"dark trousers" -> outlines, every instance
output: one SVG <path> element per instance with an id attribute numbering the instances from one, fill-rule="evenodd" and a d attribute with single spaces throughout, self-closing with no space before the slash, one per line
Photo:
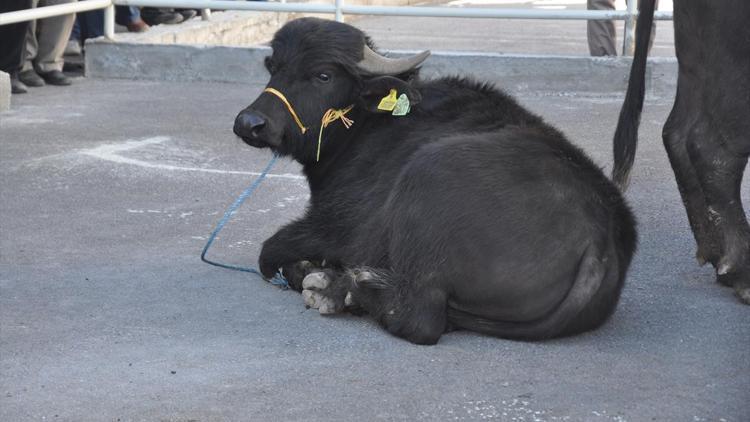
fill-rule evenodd
<path id="1" fill-rule="evenodd" d="M 85 41 L 86 39 L 99 37 L 104 35 L 104 14 L 103 10 L 93 10 L 77 14 L 77 18 L 71 34 L 70 39 L 74 40 Z M 115 19 L 117 24 L 126 26 L 140 19 L 139 8 L 130 6 L 115 6 Z"/>
<path id="2" fill-rule="evenodd" d="M 0 70 L 7 73 L 14 74 L 20 71 L 23 65 L 25 50 L 25 38 L 29 21 L 19 23 L 6 25 L 0 25 L 0 57 Z M 31 8 L 32 3 L 31 0 L 0 0 L 0 13 L 22 10 Z"/>

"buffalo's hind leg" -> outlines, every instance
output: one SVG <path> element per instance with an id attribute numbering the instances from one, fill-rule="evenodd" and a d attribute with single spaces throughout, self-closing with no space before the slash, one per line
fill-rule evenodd
<path id="1" fill-rule="evenodd" d="M 442 334 L 447 331 L 447 295 L 443 290 L 430 286 L 420 286 L 415 283 L 406 280 L 387 270 L 363 268 L 351 272 L 352 281 L 351 292 L 353 300 L 363 308 L 391 333 L 413 343 L 427 345 L 437 343 Z"/>
<path id="2" fill-rule="evenodd" d="M 741 202 L 740 187 L 748 156 L 730 150 L 725 141 L 709 125 L 705 116 L 697 109 L 698 99 L 691 97 L 691 93 L 684 94 L 678 87 L 678 94 L 672 111 L 664 128 L 664 142 L 698 247 L 697 258 L 701 264 L 709 262 L 716 268 L 717 281 L 724 285 L 733 286 L 740 299 L 750 304 L 750 230 Z"/>

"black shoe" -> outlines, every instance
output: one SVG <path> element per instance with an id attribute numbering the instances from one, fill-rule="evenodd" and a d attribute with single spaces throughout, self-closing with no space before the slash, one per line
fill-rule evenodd
<path id="1" fill-rule="evenodd" d="M 22 82 L 18 79 L 17 75 L 11 75 L 10 81 L 11 87 L 11 93 L 14 94 L 18 94 L 27 93 L 28 91 L 28 87 Z"/>
<path id="2" fill-rule="evenodd" d="M 22 83 L 29 87 L 40 87 L 45 85 L 45 81 L 33 70 L 27 70 L 19 73 L 18 78 Z"/>
<path id="3" fill-rule="evenodd" d="M 152 26 L 162 24 L 177 24 L 183 22 L 185 19 L 181 13 L 177 13 L 170 9 L 148 8 L 143 8 L 141 11 L 141 17 L 148 25 Z"/>
<path id="4" fill-rule="evenodd" d="M 193 17 L 197 16 L 198 12 L 196 10 L 192 9 L 177 9 L 177 12 L 183 16 L 183 21 L 187 21 L 193 18 Z"/>
<path id="5" fill-rule="evenodd" d="M 72 81 L 62 71 L 56 70 L 48 72 L 40 73 L 40 75 L 44 80 L 47 84 L 60 86 L 64 86 L 71 85 Z"/>

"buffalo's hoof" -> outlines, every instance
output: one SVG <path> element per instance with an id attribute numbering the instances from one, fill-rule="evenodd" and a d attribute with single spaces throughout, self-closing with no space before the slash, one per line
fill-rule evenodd
<path id="1" fill-rule="evenodd" d="M 320 292 L 329 286 L 331 281 L 327 275 L 323 272 L 314 272 L 307 275 L 304 279 L 302 283 L 303 290 L 302 293 L 305 305 L 312 309 L 316 309 L 322 314 L 329 314 L 336 313 L 335 303 L 332 299 L 325 296 Z"/>
<path id="2" fill-rule="evenodd" d="M 284 276 L 288 282 L 291 289 L 300 292 L 303 290 L 302 284 L 305 277 L 313 272 L 320 271 L 319 266 L 314 264 L 309 261 L 300 261 L 295 263 L 284 266 L 282 270 Z"/>
<path id="3" fill-rule="evenodd" d="M 700 266 L 704 266 L 706 264 L 711 264 L 715 267 L 719 261 L 721 257 L 717 250 L 716 246 L 709 246 L 705 244 L 703 246 L 699 245 L 696 251 L 695 257 L 697 261 Z"/>
<path id="4" fill-rule="evenodd" d="M 335 274 L 321 271 L 311 273 L 305 277 L 302 283 L 303 290 L 302 295 L 306 306 L 318 310 L 320 314 L 325 315 L 339 313 L 348 305 L 347 298 L 351 301 L 347 291 L 335 283 Z"/>
<path id="5" fill-rule="evenodd" d="M 709 261 L 705 256 L 705 255 L 700 249 L 696 251 L 695 259 L 696 258 L 698 265 L 702 267 L 708 263 Z"/>
<path id="6" fill-rule="evenodd" d="M 750 305 L 750 285 L 738 286 L 740 285 L 736 286 L 735 287 L 735 292 L 742 302 L 748 305 Z"/>
<path id="7" fill-rule="evenodd" d="M 736 294 L 743 303 L 750 305 L 750 269 L 743 268 L 738 271 L 735 271 L 727 266 L 722 266 L 720 265 L 716 272 L 717 282 L 723 285 L 729 286 L 734 288 Z"/>
<path id="8" fill-rule="evenodd" d="M 355 305 L 355 303 L 351 292 L 347 292 L 344 302 L 346 307 L 350 307 Z"/>

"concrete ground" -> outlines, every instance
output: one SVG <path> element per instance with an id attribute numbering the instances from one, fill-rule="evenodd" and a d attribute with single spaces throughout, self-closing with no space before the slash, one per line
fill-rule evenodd
<path id="1" fill-rule="evenodd" d="M 539 343 L 508 341 L 466 332 L 449 333 L 434 347 L 419 347 L 390 336 L 367 318 L 351 316 L 324 317 L 304 307 L 299 293 L 281 290 L 252 275 L 209 266 L 198 259 L 206 238 L 225 209 L 265 165 L 270 155 L 243 145 L 231 132 L 234 115 L 260 93 L 261 86 L 78 79 L 71 88 L 45 87 L 14 99 L 13 111 L 0 114 L 0 249 L 0 420 L 120 421 L 329 420 L 411 420 L 604 421 L 608 420 L 745 421 L 750 413 L 750 362 L 747 339 L 750 309 L 713 281 L 712 271 L 695 264 L 693 239 L 658 135 L 672 99 L 653 99 L 646 104 L 642 138 L 628 197 L 640 223 L 640 246 L 616 314 L 601 330 L 576 337 Z M 254 266 L 260 243 L 278 227 L 303 212 L 308 192 L 295 164 L 282 161 L 221 235 L 210 256 L 223 262 Z M 621 99 L 570 95 L 521 97 L 521 102 L 562 129 L 606 168 L 610 167 L 610 140 Z"/>

